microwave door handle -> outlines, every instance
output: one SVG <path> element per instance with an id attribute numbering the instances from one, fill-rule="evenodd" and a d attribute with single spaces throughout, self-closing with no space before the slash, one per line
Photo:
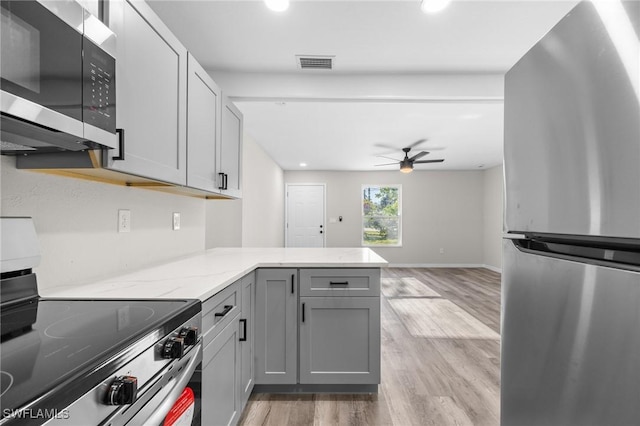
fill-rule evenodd
<path id="1" fill-rule="evenodd" d="M 124 129 L 118 128 L 117 127 L 116 132 L 118 136 L 119 144 L 119 155 L 117 156 L 112 157 L 113 160 L 125 160 L 125 138 Z"/>

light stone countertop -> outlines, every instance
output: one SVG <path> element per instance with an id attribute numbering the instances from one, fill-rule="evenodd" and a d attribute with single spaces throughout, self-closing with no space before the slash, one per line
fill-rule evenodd
<path id="1" fill-rule="evenodd" d="M 336 267 L 341 268 L 367 267 L 376 268 L 387 266 L 387 261 L 368 248 L 217 248 L 193 255 L 111 278 L 81 285 L 60 286 L 42 290 L 40 295 L 44 297 L 57 298 L 105 298 L 124 299 L 149 298 L 186 298 L 206 300 L 255 269 L 264 267 L 273 268 L 281 267 L 302 268 Z"/>

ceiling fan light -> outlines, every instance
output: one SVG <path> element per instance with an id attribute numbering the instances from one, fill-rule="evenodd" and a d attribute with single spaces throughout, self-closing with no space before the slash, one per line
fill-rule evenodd
<path id="1" fill-rule="evenodd" d="M 287 10 L 289 6 L 289 0 L 264 0 L 267 7 L 271 10 L 277 12 L 281 12 Z"/>
<path id="2" fill-rule="evenodd" d="M 404 161 L 402 165 L 401 163 L 400 171 L 403 173 L 410 173 L 414 170 L 413 169 L 412 165 L 408 164 L 404 164 Z"/>
<path id="3" fill-rule="evenodd" d="M 422 0 L 421 4 L 421 8 L 424 13 L 436 13 L 441 11 L 445 9 L 449 4 L 452 0 Z"/>

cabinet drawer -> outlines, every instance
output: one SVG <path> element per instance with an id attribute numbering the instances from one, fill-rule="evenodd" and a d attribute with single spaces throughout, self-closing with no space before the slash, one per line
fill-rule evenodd
<path id="1" fill-rule="evenodd" d="M 203 346 L 207 346 L 225 327 L 236 316 L 240 313 L 241 305 L 241 300 L 240 296 L 241 288 L 241 282 L 237 281 L 203 303 L 202 314 L 202 324 Z"/>
<path id="2" fill-rule="evenodd" d="M 300 296 L 380 296 L 380 269 L 300 269 Z"/>

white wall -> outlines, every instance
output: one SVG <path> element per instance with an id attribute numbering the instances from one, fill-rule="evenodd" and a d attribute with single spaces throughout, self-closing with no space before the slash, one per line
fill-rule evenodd
<path id="1" fill-rule="evenodd" d="M 283 171 L 254 140 L 251 136 L 245 132 L 243 142 L 243 170 L 242 247 L 284 247 L 284 176 Z"/>
<path id="2" fill-rule="evenodd" d="M 36 270 L 40 288 L 48 288 L 60 285 L 80 283 L 116 274 L 198 251 L 204 249 L 205 219 L 205 200 L 131 187 L 126 187 L 50 175 L 16 169 L 14 157 L 1 156 L 1 206 L 0 213 L 4 216 L 33 216 L 41 247 L 42 263 Z M 132 217 L 132 228 L 130 233 L 117 233 L 117 209 L 130 209 Z M 181 212 L 181 230 L 172 231 L 172 212 Z"/>
<path id="3" fill-rule="evenodd" d="M 243 196 L 242 200 L 207 200 L 206 205 L 206 248 L 221 247 L 282 247 L 284 243 L 284 194 L 283 171 L 264 151 L 254 140 L 251 136 L 245 133 L 243 137 L 243 165 L 242 174 Z"/>
<path id="4" fill-rule="evenodd" d="M 242 216 L 243 212 L 242 205 L 242 200 L 206 200 L 206 229 L 205 246 L 207 249 L 217 247 L 242 247 Z"/>
<path id="5" fill-rule="evenodd" d="M 285 171 L 285 183 L 327 183 L 327 206 L 326 247 L 356 247 L 361 245 L 361 217 L 360 194 L 362 184 L 402 184 L 402 208 L 403 246 L 398 248 L 375 248 L 374 250 L 391 263 L 397 265 L 479 265 L 483 263 L 483 218 L 484 212 L 483 189 L 483 171 L 415 171 L 410 174 L 403 174 L 396 171 L 380 172 L 341 172 Z M 329 223 L 329 218 L 343 216 L 343 222 Z"/>
<path id="6" fill-rule="evenodd" d="M 483 263 L 493 270 L 501 271 L 502 267 L 502 245 L 503 223 L 503 195 L 504 191 L 503 170 L 503 166 L 498 166 L 484 171 L 484 234 Z"/>

